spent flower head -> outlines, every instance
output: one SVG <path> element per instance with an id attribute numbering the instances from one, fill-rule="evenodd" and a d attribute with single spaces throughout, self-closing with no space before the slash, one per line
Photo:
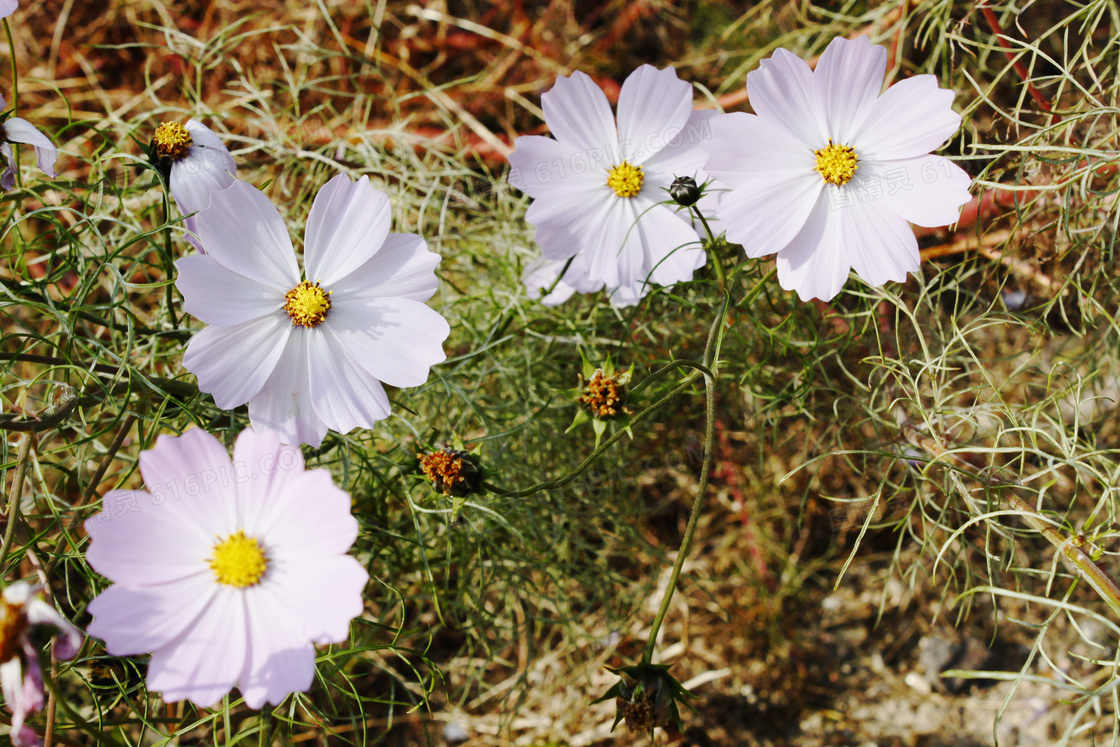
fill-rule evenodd
<path id="1" fill-rule="evenodd" d="M 482 491 L 483 472 L 477 450 L 471 451 L 463 449 L 461 443 L 456 445 L 446 444 L 442 447 L 418 454 L 419 469 L 439 494 L 460 498 Z"/>
<path id="2" fill-rule="evenodd" d="M 579 405 L 576 414 L 566 433 L 582 424 L 591 421 L 598 448 L 609 421 L 617 421 L 625 431 L 630 432 L 629 417 L 631 411 L 626 405 L 628 397 L 627 386 L 632 376 L 633 368 L 617 372 L 612 358 L 608 356 L 601 365 L 595 367 L 581 348 L 582 371 L 579 375 L 579 386 L 563 393 Z"/>
<path id="3" fill-rule="evenodd" d="M 146 684 L 169 702 L 187 699 L 204 708 L 214 705 L 236 685 L 250 708 L 259 708 L 266 702 L 278 704 L 290 693 L 306 691 L 313 683 L 316 644 L 345 642 L 351 619 L 362 613 L 367 571 L 347 553 L 359 533 L 348 494 L 335 486 L 327 470 L 305 470 L 301 451 L 281 443 L 275 434 L 247 429 L 236 440 L 233 461 L 217 439 L 198 428 L 177 437 L 160 436 L 152 449 L 140 453 L 139 468 L 149 492 L 116 489 L 105 496 L 103 510 L 84 524 L 91 540 L 86 557 L 91 567 L 115 583 L 91 601 L 89 634 L 104 639 L 109 654 L 124 656 L 152 652 Z"/>
<path id="4" fill-rule="evenodd" d="M 593 702 L 601 702 L 614 698 L 617 709 L 612 731 L 623 720 L 631 732 L 652 734 L 653 728 L 674 726 L 679 732 L 682 726 L 678 703 L 694 711 L 688 699 L 696 697 L 688 691 L 668 672 L 670 665 L 641 664 L 633 666 L 607 669 L 620 677 L 620 681 L 610 688 L 604 695 Z"/>
<path id="5" fill-rule="evenodd" d="M 956 222 L 962 205 L 970 199 L 968 174 L 944 157 L 929 154 L 958 129 L 962 118 L 951 109 L 953 92 L 939 88 L 933 75 L 919 75 L 899 82 L 880 94 L 887 61 L 887 50 L 863 38 L 832 40 L 813 71 L 804 60 L 781 48 L 746 77 L 753 113 L 718 114 L 712 121 L 713 137 L 701 143 L 710 154 L 705 169 L 732 189 L 721 198 L 717 211 L 731 241 L 741 244 L 749 258 L 775 254 L 780 286 L 797 292 L 801 299 L 830 299 L 838 293 L 853 268 L 870 286 L 905 280 L 907 273 L 919 270 L 920 254 L 910 223 L 930 227 Z"/>

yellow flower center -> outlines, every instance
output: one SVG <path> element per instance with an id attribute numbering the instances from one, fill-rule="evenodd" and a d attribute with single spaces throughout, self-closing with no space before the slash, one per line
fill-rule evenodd
<path id="1" fill-rule="evenodd" d="M 185 156 L 193 142 L 193 138 L 182 124 L 175 122 L 161 123 L 155 132 L 152 143 L 157 155 L 161 157 L 168 157 L 174 160 L 178 160 Z"/>
<path id="2" fill-rule="evenodd" d="M 622 163 L 612 168 L 608 173 L 607 185 L 620 197 L 627 198 L 633 197 L 640 193 L 644 180 L 644 174 L 641 166 L 630 165 L 628 161 L 623 161 Z"/>
<path id="3" fill-rule="evenodd" d="M 842 186 L 850 181 L 858 168 L 858 159 L 853 147 L 835 144 L 829 138 L 829 146 L 815 151 L 816 161 L 815 170 L 821 175 L 825 182 L 838 186 Z"/>
<path id="4" fill-rule="evenodd" d="M 27 619 L 23 611 L 22 605 L 12 604 L 0 598 L 0 664 L 6 663 L 19 655 L 27 626 Z"/>
<path id="5" fill-rule="evenodd" d="M 240 530 L 215 544 L 209 564 L 219 583 L 239 588 L 245 588 L 257 584 L 265 574 L 268 566 L 268 560 L 256 538 L 248 537 Z"/>
<path id="6" fill-rule="evenodd" d="M 313 284 L 305 280 L 285 294 L 285 310 L 295 325 L 311 328 L 319 325 L 325 320 L 331 307 L 330 292 L 322 289 L 317 282 Z"/>

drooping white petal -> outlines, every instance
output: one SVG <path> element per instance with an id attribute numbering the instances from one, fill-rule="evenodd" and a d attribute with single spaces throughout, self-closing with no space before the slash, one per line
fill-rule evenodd
<path id="1" fill-rule="evenodd" d="M 631 164 L 639 165 L 665 148 L 671 140 L 683 130 L 692 110 L 692 85 L 679 79 L 672 67 L 659 70 L 648 64 L 636 68 L 624 81 L 619 96 L 617 110 L 619 140 L 623 153 L 634 153 Z"/>
<path id="2" fill-rule="evenodd" d="M 306 275 L 310 282 L 321 281 L 324 287 L 329 288 L 371 258 L 381 247 L 389 233 L 391 212 L 387 195 L 371 186 L 367 175 L 353 183 L 346 174 L 339 174 L 326 183 L 317 193 L 308 216 L 304 244 Z"/>
<path id="3" fill-rule="evenodd" d="M 624 308 L 633 306 L 640 302 L 652 288 L 652 284 L 643 280 L 639 280 L 634 284 L 630 286 L 621 286 L 612 290 L 609 294 L 609 300 L 612 306 L 619 308 Z"/>
<path id="4" fill-rule="evenodd" d="M 104 640 L 108 652 L 117 656 L 142 654 L 159 649 L 172 643 L 194 624 L 208 604 L 217 587 L 212 574 L 200 574 L 194 577 L 173 583 L 150 586 L 130 586 L 115 583 L 91 601 L 88 608 L 94 619 L 87 627 L 87 634 Z"/>
<path id="5" fill-rule="evenodd" d="M 356 299 L 339 297 L 327 320 L 320 328 L 335 339 L 335 344 L 349 351 L 363 368 L 380 381 L 393 386 L 404 387 L 419 386 L 427 380 L 430 368 L 445 359 L 442 343 L 450 333 L 449 325 L 440 314 L 423 304 L 406 298 Z"/>
<path id="6" fill-rule="evenodd" d="M 283 219 L 265 195 L 245 182 L 236 179 L 228 188 L 212 192 L 209 206 L 196 216 L 198 231 L 207 253 L 232 271 L 273 287 L 284 293 L 296 286 L 301 279 L 293 248 Z"/>
<path id="7" fill-rule="evenodd" d="M 213 193 L 231 186 L 236 178 L 236 165 L 228 151 L 214 133 L 192 118 L 185 127 L 194 141 L 183 157 L 174 161 L 171 168 L 169 184 L 170 190 L 180 210 L 184 215 L 208 208 Z"/>
<path id="8" fill-rule="evenodd" d="M 800 231 L 777 255 L 776 264 L 779 283 L 783 289 L 796 291 L 803 302 L 816 298 L 827 301 L 838 293 L 848 276 L 850 268 L 849 257 L 844 247 L 839 224 L 830 208 L 830 202 L 822 193 Z"/>
<path id="9" fill-rule="evenodd" d="M 813 151 L 827 144 L 828 135 L 826 123 L 817 98 L 810 68 L 806 62 L 787 50 L 778 48 L 770 58 L 761 61 L 759 68 L 747 74 L 747 88 L 753 110 L 776 128 L 780 128 L 788 132 Z"/>
<path id="10" fill-rule="evenodd" d="M 291 615 L 292 609 L 302 609 L 293 604 L 294 600 L 283 598 L 272 588 L 255 587 L 246 591 L 248 637 L 246 654 L 238 680 L 241 693 L 250 708 L 261 708 L 265 702 L 279 704 L 290 693 L 307 691 L 313 682 L 315 666 L 315 652 L 307 637 L 300 634 L 299 620 Z M 317 579 L 312 583 L 323 584 L 325 579 Z"/>
<path id="11" fill-rule="evenodd" d="M 138 585 L 167 583 L 191 577 L 206 569 L 214 537 L 222 528 L 209 520 L 209 512 L 195 505 L 176 511 L 185 502 L 197 501 L 197 497 L 186 496 L 183 470 L 178 470 L 171 475 L 163 477 L 155 492 L 118 490 L 108 492 L 103 501 L 103 510 L 86 521 L 85 527 L 93 542 L 86 554 L 87 561 L 98 573 L 121 582 Z M 205 472 L 218 484 L 222 478 L 221 467 L 203 467 L 188 473 L 192 485 L 200 486 L 199 472 Z M 165 465 L 161 463 L 154 468 L 159 470 Z M 142 452 L 142 458 L 152 452 Z M 160 503 L 153 502 L 153 494 Z M 223 474 L 229 475 L 228 466 Z"/>
<path id="12" fill-rule="evenodd" d="M 640 232 L 635 226 L 638 216 L 638 207 L 634 204 L 635 200 L 622 198 L 611 195 L 598 210 L 583 238 L 583 252 L 586 258 L 589 280 L 601 281 L 610 287 L 632 284 L 642 276 L 646 255 L 642 242 Z"/>
<path id="13" fill-rule="evenodd" d="M 567 301 L 575 292 L 592 293 L 604 288 L 602 281 L 591 281 L 587 276 L 587 268 L 584 256 L 581 252 L 568 260 L 549 260 L 542 257 L 537 258 L 527 266 L 523 274 L 523 281 L 529 298 L 540 301 L 546 306 L 552 307 Z M 550 289 L 553 289 L 542 298 L 541 294 Z"/>
<path id="14" fill-rule="evenodd" d="M 315 413 L 330 429 L 342 433 L 347 433 L 355 428 L 369 428 L 390 414 L 390 402 L 380 382 L 360 366 L 351 356 L 345 347 L 329 334 L 309 335 L 310 392 Z"/>
<path id="15" fill-rule="evenodd" d="M 149 689 L 160 692 L 163 700 L 169 703 L 187 699 L 204 708 L 212 707 L 231 690 L 243 668 L 248 651 L 246 615 L 242 595 L 236 590 L 226 587 L 219 587 L 192 625 L 184 630 L 175 640 L 154 650 L 148 668 L 147 683 Z"/>
<path id="16" fill-rule="evenodd" d="M 6 191 L 10 190 L 14 187 L 16 166 L 13 152 L 10 143 L 4 142 L 0 142 L 0 152 L 7 164 L 5 171 L 0 176 L 0 188 Z"/>
<path id="17" fill-rule="evenodd" d="M 381 247 L 370 259 L 344 277 L 334 282 L 330 288 L 337 297 L 374 298 L 389 296 L 406 298 L 425 303 L 438 289 L 438 279 L 434 271 L 441 261 L 440 255 L 428 250 L 425 241 L 415 234 L 390 233 Z"/>
<path id="18" fill-rule="evenodd" d="M 254 429 L 266 429 L 274 431 L 283 442 L 291 444 L 307 444 L 317 448 L 321 443 L 329 427 L 316 415 L 312 402 L 310 385 L 307 335 L 322 334 L 323 325 L 313 329 L 293 328 L 284 350 L 271 375 L 256 395 L 249 400 L 249 416 Z M 331 316 L 335 316 L 338 310 L 332 309 Z"/>
<path id="19" fill-rule="evenodd" d="M 293 330 L 293 326 L 287 314 L 281 311 L 270 315 L 232 326 L 208 326 L 193 336 L 183 356 L 183 366 L 197 376 L 200 390 L 211 394 L 220 409 L 231 409 L 246 403 L 258 394 L 273 372 Z"/>
<path id="20" fill-rule="evenodd" d="M 926 154 L 917 158 L 883 162 L 874 164 L 874 175 L 878 178 L 876 196 L 880 196 L 884 208 L 914 224 L 927 227 L 934 227 L 952 224 L 959 219 L 961 207 L 971 199 L 970 189 L 971 179 L 965 171 L 944 157 Z"/>
<path id="21" fill-rule="evenodd" d="M 684 217 L 687 213 L 677 213 L 666 206 L 658 205 L 645 212 L 638 221 L 638 229 L 648 252 L 647 265 L 650 279 L 659 285 L 666 286 L 685 281 L 691 280 L 694 270 L 706 263 L 706 256 L 692 227 Z"/>
<path id="22" fill-rule="evenodd" d="M 29 601 L 26 610 L 26 616 L 28 624 L 33 627 L 38 626 L 44 626 L 57 628 L 57 633 L 54 637 L 53 652 L 59 659 L 66 660 L 72 659 L 77 653 L 85 637 L 84 633 L 65 618 L 54 607 L 43 600 L 39 595 Z"/>
<path id="23" fill-rule="evenodd" d="M 618 137 L 613 115 L 605 95 L 589 76 L 577 70 L 570 78 L 558 77 L 552 89 L 542 95 L 541 99 L 547 125 L 556 139 L 574 150 L 580 150 L 592 155 L 601 154 L 613 164 L 618 157 Z"/>
<path id="24" fill-rule="evenodd" d="M 38 167 L 52 178 L 57 176 L 55 165 L 57 157 L 57 148 L 46 136 L 25 119 L 14 117 L 3 122 L 3 134 L 8 141 L 33 145 L 36 154 Z"/>
<path id="25" fill-rule="evenodd" d="M 739 175 L 738 184 L 731 192 L 724 195 L 718 206 L 717 215 L 727 228 L 727 238 L 743 246 L 748 257 L 760 257 L 782 250 L 803 227 L 822 194 L 825 184 L 817 173 L 811 172 L 793 178 L 775 174 Z"/>
<path id="26" fill-rule="evenodd" d="M 876 161 L 911 158 L 925 154 L 940 147 L 960 126 L 962 117 L 950 108 L 955 94 L 950 90 L 938 88 L 936 76 L 930 75 L 919 75 L 899 82 L 887 89 L 872 106 L 865 121 L 861 125 L 852 144 L 861 158 Z"/>
<path id="27" fill-rule="evenodd" d="M 611 167 L 605 150 L 590 154 L 554 139 L 541 136 L 521 136 L 514 140 L 515 149 L 508 157 L 511 168 L 508 178 L 510 184 L 536 199 L 543 199 L 558 191 L 585 188 L 588 184 L 606 183 L 606 170 Z"/>
<path id="28" fill-rule="evenodd" d="M 828 136 L 836 143 L 850 145 L 863 122 L 872 110 L 883 84 L 887 58 L 887 50 L 880 45 L 871 45 L 867 36 L 860 36 L 853 40 L 837 37 L 828 46 L 818 61 L 813 77 L 816 94 L 826 120 Z M 828 142 L 823 142 L 817 147 L 825 147 Z"/>
<path id="29" fill-rule="evenodd" d="M 779 178 L 789 178 L 814 172 L 815 158 L 811 149 L 757 115 L 741 113 L 718 114 L 710 120 L 712 136 L 700 144 L 709 156 L 703 170 L 730 187 L 737 187 L 743 178 L 758 174 L 772 174 Z"/>
<path id="30" fill-rule="evenodd" d="M 331 557 L 308 558 L 290 564 L 284 576 L 276 580 L 276 590 L 286 603 L 307 612 L 301 616 L 301 635 L 319 644 L 344 642 L 349 637 L 350 621 L 362 614 L 364 607 L 362 594 L 370 576 L 357 560 L 347 555 L 335 555 Z"/>
<path id="31" fill-rule="evenodd" d="M 266 315 L 273 314 L 284 307 L 285 300 L 283 294 L 276 288 L 230 270 L 210 256 L 196 255 L 182 258 L 176 261 L 177 274 L 175 285 L 184 297 L 183 310 L 209 325 L 229 326 L 243 323 Z"/>
<path id="32" fill-rule="evenodd" d="M 886 211 L 882 203 L 875 201 L 858 202 L 837 212 L 841 229 L 841 238 L 852 267 L 869 285 L 879 286 L 888 281 L 905 282 L 907 273 L 919 271 L 920 256 L 915 236 L 908 223 L 903 219 Z"/>

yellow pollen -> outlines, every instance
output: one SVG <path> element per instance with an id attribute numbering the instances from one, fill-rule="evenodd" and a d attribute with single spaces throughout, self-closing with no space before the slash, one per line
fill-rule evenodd
<path id="1" fill-rule="evenodd" d="M 256 538 L 248 537 L 240 530 L 215 544 L 209 564 L 219 583 L 239 588 L 244 588 L 258 584 L 268 568 L 268 560 Z"/>
<path id="2" fill-rule="evenodd" d="M 300 326 L 311 328 L 319 325 L 325 320 L 331 307 L 330 292 L 322 289 L 317 282 L 313 284 L 305 280 L 285 294 L 285 310 L 291 319 L 294 326 Z"/>
<path id="3" fill-rule="evenodd" d="M 608 173 L 607 185 L 620 197 L 627 198 L 633 197 L 640 193 L 644 182 L 644 174 L 641 166 L 630 165 L 628 161 L 623 161 L 622 163 L 612 168 Z"/>
<path id="4" fill-rule="evenodd" d="M 174 160 L 178 160 L 184 157 L 193 143 L 193 138 L 182 124 L 175 122 L 161 123 L 155 132 L 152 143 L 157 155 L 163 157 L 169 157 Z"/>
<path id="5" fill-rule="evenodd" d="M 815 170 L 821 175 L 825 182 L 838 186 L 842 186 L 850 181 L 858 168 L 858 159 L 853 147 L 834 144 L 830 137 L 828 146 L 814 152 L 816 157 L 816 163 Z"/>

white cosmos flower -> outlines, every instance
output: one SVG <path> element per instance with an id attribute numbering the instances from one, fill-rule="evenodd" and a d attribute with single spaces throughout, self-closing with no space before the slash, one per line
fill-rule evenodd
<path id="1" fill-rule="evenodd" d="M 11 143 L 22 143 L 34 146 L 38 168 L 54 179 L 57 175 L 55 165 L 57 158 L 57 149 L 51 141 L 28 121 L 18 117 L 9 117 L 0 126 L 0 153 L 7 163 L 7 168 L 0 176 L 0 189 L 11 190 L 15 183 L 16 165 Z M 6 101 L 0 95 L 0 109 L 6 108 Z M 4 9 L 0 4 L 0 12 Z"/>
<path id="2" fill-rule="evenodd" d="M 702 144 L 710 154 L 705 169 L 732 189 L 721 198 L 717 215 L 725 225 L 729 240 L 742 244 L 750 258 L 776 253 L 779 284 L 803 298 L 831 299 L 839 291 L 852 268 L 872 286 L 900 280 L 919 269 L 920 255 L 910 223 L 930 227 L 955 223 L 961 206 L 970 199 L 968 174 L 944 157 L 928 155 L 958 129 L 962 118 L 951 110 L 953 92 L 938 88 L 934 75 L 919 75 L 897 83 L 881 93 L 887 51 L 864 38 L 832 40 L 814 71 L 791 52 L 779 49 L 746 77 L 754 114 L 722 114 L 712 120 L 713 137 Z"/>
<path id="3" fill-rule="evenodd" d="M 698 145 L 710 133 L 708 112 L 692 114 L 692 86 L 678 79 L 673 69 L 659 70 L 644 64 L 628 76 L 619 95 L 617 125 L 606 96 L 585 73 L 576 72 L 569 78 L 559 77 L 551 90 L 541 96 L 546 122 L 555 139 L 539 136 L 517 137 L 508 181 L 535 199 L 525 217 L 536 228 L 535 237 L 546 260 L 565 260 L 580 254 L 583 279 L 574 286 L 621 288 L 630 297 L 647 281 L 664 286 L 691 279 L 693 274 L 707 259 L 685 212 L 661 203 L 669 199 L 666 190 L 677 175 L 690 175 L 703 182 L 701 168 L 706 157 Z"/>
<path id="4" fill-rule="evenodd" d="M 105 495 L 103 510 L 84 523 L 91 540 L 86 556 L 91 567 L 115 583 L 91 601 L 89 634 L 103 639 L 110 654 L 121 656 L 152 653 L 146 683 L 168 703 L 188 699 L 202 707 L 213 706 L 236 685 L 250 708 L 280 702 L 290 693 L 309 689 L 316 669 L 314 644 L 346 641 L 351 619 L 361 614 L 368 573 L 348 552 L 359 533 L 348 494 L 336 487 L 326 469 L 306 470 L 299 448 L 282 445 L 274 434 L 243 430 L 236 442 L 232 461 L 220 441 L 198 428 L 177 437 L 159 436 L 153 449 L 141 452 L 138 465 L 148 491 L 116 490 Z"/>
<path id="5" fill-rule="evenodd" d="M 434 270 L 440 260 L 418 235 L 389 233 L 391 212 L 387 195 L 371 187 L 366 176 L 355 182 L 339 174 L 320 189 L 309 212 L 304 243 L 305 276 L 301 272 L 284 220 L 264 194 L 240 180 L 213 195 L 210 207 L 197 215 L 198 229 L 207 253 L 178 259 L 176 285 L 183 295 L 185 310 L 209 325 L 193 337 L 183 357 L 184 366 L 196 375 L 200 390 L 212 394 L 218 407 L 228 409 L 247 403 L 252 426 L 277 431 L 285 443 L 320 445 L 328 429 L 344 433 L 356 427 L 369 427 L 390 414 L 390 404 L 381 382 L 398 387 L 418 386 L 426 381 L 430 367 L 446 358 L 441 345 L 451 331 L 442 316 L 424 304 L 438 288 Z"/>
<path id="6" fill-rule="evenodd" d="M 596 293 L 604 288 L 603 281 L 593 281 L 588 278 L 585 255 L 579 254 L 566 260 L 551 260 L 541 257 L 535 259 L 524 269 L 523 280 L 529 298 L 540 301 L 546 306 L 553 307 L 563 303 L 576 293 Z M 645 279 L 636 281 L 633 286 L 615 288 L 608 293 L 610 304 L 619 308 L 636 305 L 652 287 Z"/>
<path id="7" fill-rule="evenodd" d="M 211 130 L 192 118 L 184 126 L 176 122 L 163 123 L 157 128 L 152 141 L 152 149 L 157 157 L 170 160 L 169 189 L 181 213 L 188 216 L 183 222 L 187 232 L 185 237 L 196 249 L 203 250 L 197 234 L 197 216 L 191 215 L 208 207 L 212 192 L 228 188 L 236 178 L 236 165 L 227 148 Z"/>

